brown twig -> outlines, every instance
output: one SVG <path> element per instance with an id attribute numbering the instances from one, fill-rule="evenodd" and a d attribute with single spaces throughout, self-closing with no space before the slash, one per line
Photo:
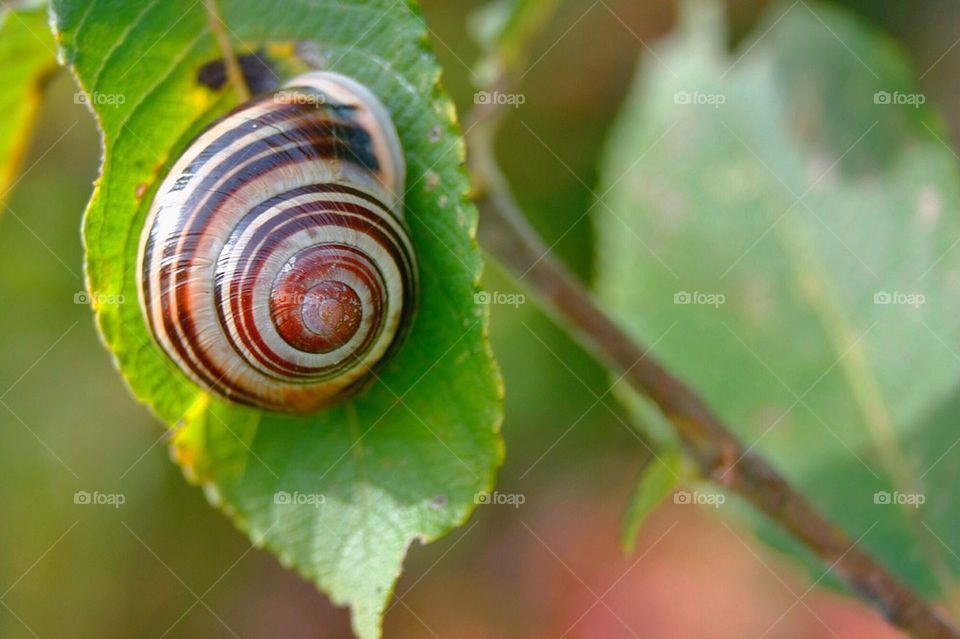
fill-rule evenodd
<path id="1" fill-rule="evenodd" d="M 475 200 L 481 212 L 480 244 L 524 282 L 573 330 L 577 339 L 637 390 L 653 400 L 671 422 L 687 450 L 705 477 L 742 496 L 817 555 L 832 572 L 880 611 L 892 623 L 917 639 L 959 639 L 960 632 L 857 544 L 849 535 L 832 523 L 763 459 L 747 451 L 693 390 L 673 376 L 603 312 L 580 283 L 549 251 L 525 218 L 494 158 L 494 136 L 503 113 L 496 105 L 479 105 L 468 119 L 468 145 Z M 508 82 L 502 75 L 492 89 L 506 91 Z"/>
<path id="2" fill-rule="evenodd" d="M 217 42 L 222 54 L 227 78 L 236 93 L 239 103 L 250 99 L 250 91 L 245 80 L 244 75 L 230 40 L 225 22 L 222 17 L 216 0 L 204 0 L 204 7 L 207 15 L 208 25 Z"/>

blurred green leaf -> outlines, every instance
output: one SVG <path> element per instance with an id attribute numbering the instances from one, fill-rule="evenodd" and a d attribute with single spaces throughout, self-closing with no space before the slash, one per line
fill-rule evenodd
<path id="1" fill-rule="evenodd" d="M 492 0 L 471 15 L 471 30 L 476 40 L 492 55 L 499 59 L 506 69 L 514 70 L 520 58 L 527 54 L 531 36 L 538 34 L 546 21 L 551 18 L 560 0 Z"/>
<path id="2" fill-rule="evenodd" d="M 379 374 L 378 382 L 346 404 L 306 417 L 277 416 L 231 405 L 203 393 L 167 360 L 151 339 L 138 308 L 135 263 L 139 234 L 155 187 L 182 148 L 204 124 L 234 105 L 234 91 L 198 83 L 198 69 L 221 58 L 202 3 L 183 0 L 141 4 L 100 1 L 60 0 L 53 4 L 61 53 L 90 97 L 102 131 L 105 151 L 101 177 L 85 218 L 86 267 L 93 299 L 122 301 L 97 307 L 98 325 L 134 393 L 175 429 L 174 454 L 186 471 L 257 545 L 263 545 L 352 611 L 355 632 L 365 638 L 380 636 L 381 618 L 411 541 L 432 541 L 463 522 L 474 507 L 474 493 L 490 489 L 503 452 L 499 434 L 502 389 L 486 338 L 487 312 L 473 302 L 482 263 L 473 238 L 477 213 L 466 197 L 468 182 L 462 165 L 464 152 L 451 103 L 439 85 L 440 70 L 427 46 L 427 29 L 415 4 L 382 0 L 324 3 L 322 11 L 307 2 L 220 1 L 224 27 L 239 55 L 256 51 L 272 63 L 272 75 L 281 76 L 306 67 L 302 58 L 360 79 L 391 109 L 408 157 L 407 214 L 424 284 L 417 319 L 407 343 Z M 307 503 L 275 504 L 277 493 L 307 496 Z"/>
<path id="3" fill-rule="evenodd" d="M 683 456 L 678 448 L 664 449 L 651 456 L 641 474 L 624 516 L 621 537 L 621 547 L 625 554 L 632 555 L 635 550 L 637 536 L 646 518 L 681 482 Z"/>
<path id="4" fill-rule="evenodd" d="M 47 76 L 57 68 L 54 42 L 47 23 L 46 9 L 16 10 L 0 7 L 0 66 L 4 74 L 4 81 L 0 86 L 0 111 L 5 115 L 0 122 L 0 205 L 6 201 L 23 157 L 41 99 L 42 85 Z"/>
<path id="5" fill-rule="evenodd" d="M 945 142 L 940 122 L 924 105 L 905 60 L 888 39 L 840 10 L 807 2 L 775 6 L 738 52 L 727 52 L 720 3 L 690 2 L 678 33 L 648 60 L 610 141 L 601 196 L 593 210 L 600 235 L 599 293 L 625 326 L 693 384 L 732 425 L 748 446 L 765 454 L 856 538 L 924 592 L 949 591 L 952 579 L 944 567 L 958 568 L 960 527 L 954 515 L 958 496 L 955 480 L 931 483 L 931 469 L 957 466 L 956 417 L 947 438 L 943 424 L 930 416 L 954 397 L 960 375 L 960 184 L 955 155 Z M 919 507 L 884 503 L 918 494 L 927 502 Z M 938 446 L 927 445 L 938 423 Z"/>
<path id="6" fill-rule="evenodd" d="M 544 25 L 552 17 L 559 0 L 491 0 L 473 11 L 469 16 L 467 26 L 473 40 L 480 46 L 484 53 L 473 69 L 474 84 L 478 86 L 490 86 L 496 83 L 502 74 L 515 74 L 523 59 L 528 56 L 531 44 L 541 32 Z"/>

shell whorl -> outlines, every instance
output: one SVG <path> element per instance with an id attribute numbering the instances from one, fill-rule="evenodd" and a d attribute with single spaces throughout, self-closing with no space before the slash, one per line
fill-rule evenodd
<path id="1" fill-rule="evenodd" d="M 279 92 L 250 101 L 211 125 L 187 147 L 158 190 L 141 235 L 139 258 L 141 308 L 155 340 L 183 371 L 208 390 L 234 401 L 278 411 L 308 412 L 334 403 L 369 381 L 373 368 L 394 350 L 408 329 L 417 298 L 417 267 L 403 218 L 405 165 L 399 139 L 385 106 L 367 89 L 348 77 L 329 72 L 312 72 L 294 78 Z"/>

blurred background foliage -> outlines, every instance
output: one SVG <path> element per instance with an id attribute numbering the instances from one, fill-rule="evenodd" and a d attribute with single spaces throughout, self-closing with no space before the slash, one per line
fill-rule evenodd
<path id="1" fill-rule="evenodd" d="M 0 496 L 0 637 L 45 637 L 350 637 L 348 617 L 266 553 L 258 551 L 180 477 L 179 468 L 169 462 L 162 427 L 129 396 L 94 330 L 90 308 L 76 295 L 83 290 L 79 223 L 98 169 L 98 142 L 91 115 L 74 100 L 75 88 L 67 73 L 53 77 L 24 164 L 24 173 L 0 218 Z M 523 507 L 483 506 L 463 528 L 435 545 L 413 549 L 385 625 L 387 637 L 630 637 L 634 627 L 645 637 L 898 637 L 864 605 L 818 587 L 803 596 L 814 582 L 796 563 L 761 546 L 745 524 L 731 514 L 665 504 L 643 525 L 635 557 L 625 558 L 618 548 L 619 522 L 645 454 L 621 409 L 607 392 L 610 378 L 529 302 L 519 307 L 495 306 L 491 331 L 508 390 L 504 430 L 508 454 L 498 482 L 500 492 L 525 494 Z M 675 23 L 673 2 L 624 0 L 566 0 L 540 40 L 519 87 L 527 101 L 513 113 L 500 139 L 500 158 L 521 202 L 548 243 L 584 280 L 592 279 L 594 235 L 588 212 L 598 183 L 598 160 L 609 128 L 626 94 L 637 63 Z M 848 0 L 840 4 L 899 39 L 930 103 L 945 115 L 955 141 L 960 138 L 960 47 L 955 47 L 960 5 L 946 0 Z M 462 114 L 472 107 L 478 49 L 469 36 L 470 22 L 481 1 L 422 1 L 448 87 Z M 730 47 L 751 33 L 767 3 L 756 0 L 733 0 L 727 4 L 733 27 Z M 124 493 L 127 502 L 119 508 L 75 506 L 72 495 L 80 490 Z M 484 284 L 492 291 L 514 292 L 509 279 L 491 263 Z"/>

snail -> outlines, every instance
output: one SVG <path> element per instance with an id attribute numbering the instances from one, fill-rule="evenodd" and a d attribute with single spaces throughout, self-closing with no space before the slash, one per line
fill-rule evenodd
<path id="1" fill-rule="evenodd" d="M 336 403 L 365 387 L 376 375 L 376 368 L 395 352 L 410 328 L 418 294 L 418 273 L 413 247 L 404 220 L 405 162 L 399 138 L 385 105 L 364 85 L 339 73 L 314 71 L 293 78 L 278 91 L 247 102 L 210 125 L 183 151 L 158 189 L 141 234 L 138 257 L 138 300 L 148 328 L 160 348 L 191 378 L 208 391 L 234 402 L 280 412 L 309 413 Z"/>

